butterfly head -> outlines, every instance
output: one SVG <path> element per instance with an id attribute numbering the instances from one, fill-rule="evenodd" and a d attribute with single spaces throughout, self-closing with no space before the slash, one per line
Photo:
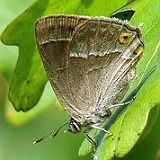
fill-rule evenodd
<path id="1" fill-rule="evenodd" d="M 81 127 L 80 123 L 76 122 L 73 118 L 70 120 L 69 127 L 68 131 L 72 133 L 77 133 L 81 131 Z"/>

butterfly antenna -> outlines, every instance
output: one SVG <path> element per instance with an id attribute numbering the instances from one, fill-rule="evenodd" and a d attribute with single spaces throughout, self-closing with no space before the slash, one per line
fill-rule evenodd
<path id="1" fill-rule="evenodd" d="M 56 137 L 56 136 L 62 128 L 68 124 L 70 123 L 68 122 L 67 122 L 63 124 L 56 130 L 53 130 L 48 134 L 37 140 L 33 142 L 34 145 L 37 144 L 43 140 L 47 138 L 52 138 Z"/>

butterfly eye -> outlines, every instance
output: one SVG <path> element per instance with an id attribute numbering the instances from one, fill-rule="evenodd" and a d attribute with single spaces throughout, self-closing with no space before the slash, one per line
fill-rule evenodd
<path id="1" fill-rule="evenodd" d="M 119 40 L 122 44 L 128 44 L 130 42 L 133 35 L 134 34 L 128 33 L 124 33 L 123 31 L 120 35 Z"/>

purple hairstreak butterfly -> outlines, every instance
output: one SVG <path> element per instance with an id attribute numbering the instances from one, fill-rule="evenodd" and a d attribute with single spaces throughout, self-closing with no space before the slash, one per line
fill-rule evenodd
<path id="1" fill-rule="evenodd" d="M 33 143 L 36 144 L 47 137 L 55 137 L 63 126 L 69 125 L 68 131 L 72 133 L 79 133 L 82 129 L 87 139 L 95 146 L 96 144 L 88 134 L 88 131 L 93 128 L 104 131 L 106 134 L 112 134 L 100 126 L 106 117 L 110 116 L 111 112 L 110 110 L 115 107 L 124 105 L 125 104 L 120 102 L 133 78 L 135 77 L 135 65 L 142 55 L 144 46 L 139 28 L 131 26 L 127 21 L 122 21 L 115 18 L 82 16 L 68 15 L 51 15 L 53 16 L 44 17 L 38 20 L 36 24 L 35 31 L 36 39 L 40 55 L 52 87 L 58 99 L 71 118 L 69 122 L 65 123 L 56 130 L 55 130 Z M 132 100 L 125 103 L 126 104 L 130 104 Z"/>

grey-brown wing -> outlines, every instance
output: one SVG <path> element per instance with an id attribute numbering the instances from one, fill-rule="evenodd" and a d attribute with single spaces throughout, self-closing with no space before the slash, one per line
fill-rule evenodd
<path id="1" fill-rule="evenodd" d="M 77 108 L 76 107 L 76 102 L 74 102 L 74 98 L 72 92 L 70 92 L 70 86 L 68 80 L 68 71 L 69 57 L 68 48 L 74 32 L 78 26 L 88 21 L 88 18 L 81 17 L 77 18 L 72 16 L 64 16 L 58 15 L 60 16 L 51 16 L 40 19 L 37 21 L 35 31 L 38 47 L 44 66 L 48 76 L 50 82 L 58 99 L 68 113 L 74 115 L 73 117 L 77 120 L 81 119 L 81 111 Z"/>
<path id="2" fill-rule="evenodd" d="M 131 67 L 133 62 L 130 58 L 132 54 L 130 52 L 134 51 L 140 42 L 135 29 L 124 23 L 113 19 L 80 17 L 78 16 L 53 16 L 39 20 L 36 26 L 36 34 L 38 45 L 43 62 L 52 86 L 60 102 L 72 117 L 79 121 L 81 121 L 84 115 L 88 116 L 91 112 L 95 113 L 97 108 L 102 108 L 115 102 L 118 101 L 125 91 L 134 74 L 134 69 Z M 128 44 L 122 44 L 119 39 L 121 33 L 127 33 L 132 34 L 132 38 Z"/>
<path id="3" fill-rule="evenodd" d="M 73 92 L 74 100 L 77 105 L 82 110 L 89 113 L 95 113 L 99 110 L 104 111 L 105 106 L 114 104 L 118 103 L 121 98 L 124 94 L 128 86 L 133 78 L 135 74 L 135 70 L 133 66 L 134 61 L 132 57 L 134 51 L 141 43 L 137 34 L 138 34 L 136 29 L 123 22 L 114 19 L 102 18 L 93 18 L 80 28 L 77 31 L 73 36 L 73 38 L 70 44 L 69 53 L 70 60 L 69 67 L 69 81 L 72 94 Z M 119 41 L 122 34 L 132 35 L 128 43 Z"/>

